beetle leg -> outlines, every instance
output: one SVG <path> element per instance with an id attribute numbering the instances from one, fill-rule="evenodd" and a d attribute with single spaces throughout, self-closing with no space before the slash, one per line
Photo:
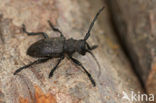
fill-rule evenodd
<path id="1" fill-rule="evenodd" d="M 56 70 L 58 66 L 64 58 L 64 56 L 62 56 L 58 61 L 54 68 L 52 69 L 49 75 L 49 78 L 53 76 L 54 71 Z"/>
<path id="2" fill-rule="evenodd" d="M 41 35 L 45 38 L 49 38 L 47 34 L 43 32 L 35 32 L 37 33 L 32 32 L 28 32 L 26 29 L 25 25 L 23 24 L 22 30 L 24 30 L 22 31 L 28 35 Z"/>
<path id="3" fill-rule="evenodd" d="M 57 28 L 54 27 L 54 26 L 50 21 L 49 19 L 48 22 L 53 31 L 58 32 L 59 32 L 61 37 L 64 37 L 63 33 Z"/>
<path id="4" fill-rule="evenodd" d="M 96 49 L 98 46 L 99 45 L 95 45 L 91 46 L 86 42 L 87 48 L 90 50 Z"/>
<path id="5" fill-rule="evenodd" d="M 72 57 L 69 58 L 77 65 L 81 67 L 82 67 L 82 68 L 85 72 L 89 78 L 93 85 L 94 86 L 96 86 L 96 84 L 90 73 L 89 73 L 79 61 Z"/>
<path id="6" fill-rule="evenodd" d="M 45 59 L 41 58 L 43 59 L 39 59 L 33 62 L 22 67 L 21 67 L 14 72 L 14 75 L 16 75 L 16 74 L 24 69 L 25 69 L 35 64 L 39 64 L 45 62 L 51 58 L 43 58 Z"/>

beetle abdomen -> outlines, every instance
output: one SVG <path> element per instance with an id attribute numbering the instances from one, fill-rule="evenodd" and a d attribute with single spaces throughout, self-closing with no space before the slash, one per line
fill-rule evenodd
<path id="1" fill-rule="evenodd" d="M 58 38 L 49 38 L 40 40 L 36 42 L 29 47 L 27 51 L 27 54 L 33 57 L 59 57 L 63 52 L 64 38 L 56 37 Z"/>

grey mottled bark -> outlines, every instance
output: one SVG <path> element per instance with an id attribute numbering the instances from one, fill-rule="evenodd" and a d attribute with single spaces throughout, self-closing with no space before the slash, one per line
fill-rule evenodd
<path id="1" fill-rule="evenodd" d="M 147 92 L 151 93 L 156 94 L 156 28 L 156 22 L 155 24 L 156 18 L 156 9 L 155 4 L 156 6 L 156 1 L 154 0 L 150 1 L 144 0 L 132 0 L 128 1 L 122 0 L 107 0 L 110 7 L 112 11 L 114 21 L 116 25 L 116 28 L 119 33 L 121 40 L 125 45 L 125 47 L 130 57 L 131 58 L 136 70 L 141 78 L 147 90 Z"/>
<path id="2" fill-rule="evenodd" d="M 51 30 L 46 20 L 50 20 L 62 30 L 66 38 L 72 37 L 75 39 L 79 39 L 83 38 L 89 26 L 91 21 L 95 15 L 99 8 L 103 7 L 103 2 L 99 0 L 73 0 L 49 0 L 43 1 L 37 0 L 29 1 L 25 0 L 23 1 L 19 0 L 9 1 L 0 0 L 0 11 L 3 16 L 0 23 L 1 35 L 4 41 L 0 45 L 0 95 L 1 101 L 5 101 L 7 103 L 20 103 L 20 97 L 26 99 L 30 102 L 35 102 L 35 99 L 38 100 L 41 98 L 36 98 L 36 92 L 34 88 L 36 85 L 41 88 L 44 93 L 49 93 L 54 95 L 54 97 L 58 103 L 121 103 L 123 94 L 121 93 L 124 91 L 130 95 L 131 90 L 137 92 L 142 90 L 138 81 L 134 74 L 128 61 L 121 50 L 119 45 L 113 35 L 114 32 L 112 31 L 107 9 L 107 5 L 103 13 L 101 14 L 92 31 L 91 36 L 88 41 L 90 45 L 97 44 L 100 46 L 97 49 L 93 51 L 101 66 L 101 75 L 99 78 L 98 75 L 99 69 L 98 71 L 97 65 L 94 60 L 89 54 L 82 56 L 76 54 L 75 57 L 79 59 L 96 80 L 97 86 L 93 87 L 88 78 L 82 70 L 71 62 L 70 60 L 66 59 L 62 62 L 52 78 L 51 79 L 47 78 L 49 73 L 56 63 L 57 59 L 52 59 L 45 63 L 33 66 L 28 69 L 22 71 L 18 75 L 14 76 L 13 73 L 16 69 L 36 59 L 27 56 L 25 52 L 30 45 L 41 38 L 41 36 L 28 36 L 20 31 L 21 25 L 24 23 L 29 31 L 43 31 L 47 32 L 50 37 L 55 37 L 59 35 Z"/>

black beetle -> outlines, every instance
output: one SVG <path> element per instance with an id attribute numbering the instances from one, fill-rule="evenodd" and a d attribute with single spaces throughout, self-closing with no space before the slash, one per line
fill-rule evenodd
<path id="1" fill-rule="evenodd" d="M 34 57 L 39 58 L 39 59 L 33 62 L 18 69 L 14 72 L 14 76 L 15 75 L 22 70 L 27 68 L 35 64 L 37 64 L 45 62 L 50 59 L 55 58 L 59 58 L 58 62 L 57 63 L 53 69 L 51 71 L 49 75 L 49 78 L 52 77 L 54 72 L 57 68 L 57 67 L 64 58 L 65 54 L 67 54 L 68 58 L 69 58 L 73 61 L 72 62 L 81 67 L 85 72 L 91 81 L 94 87 L 96 84 L 94 80 L 90 74 L 78 60 L 72 57 L 72 54 L 76 52 L 77 52 L 82 55 L 85 55 L 86 53 L 87 52 L 91 54 L 93 56 L 97 63 L 98 63 L 95 57 L 92 53 L 91 50 L 92 50 L 98 47 L 96 46 L 98 45 L 90 46 L 89 45 L 86 41 L 89 37 L 90 36 L 90 32 L 98 16 L 104 8 L 103 6 L 97 13 L 92 22 L 91 23 L 90 27 L 89 27 L 88 31 L 85 36 L 84 39 L 78 40 L 72 39 L 74 38 L 66 39 L 61 31 L 53 26 L 53 25 L 49 20 L 48 22 L 50 26 L 52 29 L 53 30 L 60 33 L 60 37 L 50 38 L 49 38 L 47 34 L 43 32 L 36 32 L 38 33 L 31 32 L 27 32 L 25 25 L 23 23 L 23 29 L 22 27 L 23 32 L 24 32 L 28 35 L 41 35 L 45 38 L 38 41 L 33 44 L 28 48 L 27 53 L 28 55 Z M 98 65 L 99 67 L 99 64 Z"/>

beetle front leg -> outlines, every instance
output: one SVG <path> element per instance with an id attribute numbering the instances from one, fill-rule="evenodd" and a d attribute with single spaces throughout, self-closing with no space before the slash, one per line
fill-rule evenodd
<path id="1" fill-rule="evenodd" d="M 91 46 L 86 42 L 87 48 L 90 50 L 96 49 L 98 46 L 99 45 L 95 45 Z"/>
<path id="2" fill-rule="evenodd" d="M 48 22 L 53 31 L 58 32 L 59 32 L 61 37 L 64 37 L 63 33 L 57 28 L 55 28 L 53 24 L 52 24 L 50 20 L 48 20 Z"/>
<path id="3" fill-rule="evenodd" d="M 22 31 L 28 35 L 41 35 L 45 38 L 49 38 L 47 34 L 43 32 L 35 32 L 37 33 L 32 32 L 28 32 L 26 29 L 25 25 L 23 24 L 22 30 L 24 30 Z"/>
<path id="4" fill-rule="evenodd" d="M 58 61 L 54 68 L 52 69 L 49 75 L 49 78 L 53 76 L 54 71 L 56 70 L 58 66 L 64 58 L 64 56 L 62 56 Z"/>
<path id="5" fill-rule="evenodd" d="M 94 86 L 96 86 L 96 84 L 90 73 L 87 71 L 79 61 L 72 57 L 69 58 L 77 65 L 81 67 L 82 67 L 82 68 L 85 72 L 89 78 L 93 85 Z"/>

